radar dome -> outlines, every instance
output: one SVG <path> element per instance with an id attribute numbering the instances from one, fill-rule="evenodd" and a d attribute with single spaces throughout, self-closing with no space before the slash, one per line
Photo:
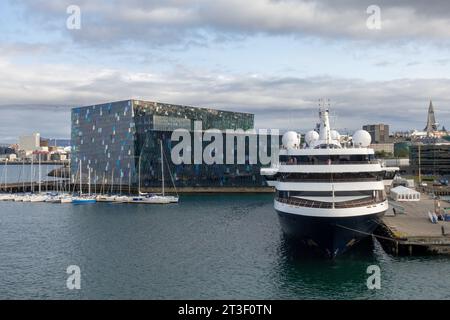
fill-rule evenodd
<path id="1" fill-rule="evenodd" d="M 331 138 L 332 140 L 336 140 L 338 141 L 340 140 L 340 136 L 339 132 L 335 130 L 331 130 L 330 135 L 331 133 Z"/>
<path id="2" fill-rule="evenodd" d="M 300 146 L 300 138 L 298 134 L 296 132 L 292 131 L 289 131 L 285 133 L 282 138 L 282 143 L 285 148 L 289 149 L 296 148 Z"/>
<path id="3" fill-rule="evenodd" d="M 371 135 L 365 130 L 358 130 L 353 134 L 352 138 L 354 146 L 363 147 L 367 147 L 370 145 L 371 141 Z"/>
<path id="4" fill-rule="evenodd" d="M 305 135 L 305 140 L 308 145 L 309 145 L 313 142 L 318 140 L 319 139 L 319 135 L 316 131 L 312 130 L 310 131 L 308 131 Z"/>

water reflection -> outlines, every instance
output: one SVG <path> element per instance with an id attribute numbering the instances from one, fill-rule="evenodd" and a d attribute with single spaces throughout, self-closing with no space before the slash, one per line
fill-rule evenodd
<path id="1" fill-rule="evenodd" d="M 378 260 L 377 250 L 372 239 L 368 238 L 362 241 L 348 252 L 334 259 L 327 259 L 307 249 L 297 241 L 287 237 L 281 233 L 278 254 L 279 263 L 277 272 L 278 274 L 279 291 L 286 297 L 300 299 L 366 299 L 371 297 L 375 294 L 367 289 L 366 282 L 368 275 L 366 272 L 368 265 L 377 264 Z"/>

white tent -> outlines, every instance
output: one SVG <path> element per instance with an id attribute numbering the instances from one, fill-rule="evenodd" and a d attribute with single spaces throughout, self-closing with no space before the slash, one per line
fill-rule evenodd
<path id="1" fill-rule="evenodd" d="M 402 186 L 398 186 L 396 187 L 391 189 L 390 192 L 390 198 L 396 201 L 420 201 L 420 192 L 418 192 L 412 189 Z"/>

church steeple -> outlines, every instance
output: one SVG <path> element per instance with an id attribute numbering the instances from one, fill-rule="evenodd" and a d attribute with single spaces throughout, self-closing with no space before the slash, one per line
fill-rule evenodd
<path id="1" fill-rule="evenodd" d="M 430 136 L 433 131 L 437 131 L 437 123 L 435 118 L 434 109 L 431 99 L 430 102 L 428 111 L 427 124 L 425 128 L 424 127 L 424 131 L 426 131 L 428 136 Z"/>

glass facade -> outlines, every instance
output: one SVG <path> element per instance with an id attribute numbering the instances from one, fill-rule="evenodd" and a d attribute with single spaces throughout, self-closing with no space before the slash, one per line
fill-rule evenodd
<path id="1" fill-rule="evenodd" d="M 450 175 L 450 143 L 437 143 L 435 144 L 424 144 L 419 146 L 418 144 L 411 145 L 410 150 L 410 167 L 413 174 L 419 174 L 419 161 L 421 174 L 426 175 Z"/>
<path id="2" fill-rule="evenodd" d="M 103 184 L 101 183 L 110 184 L 112 180 L 116 184 L 122 183 L 127 185 L 130 179 L 135 183 L 136 175 L 134 142 L 135 132 L 134 114 L 131 100 L 71 109 L 71 120 L 72 125 L 71 134 L 72 145 L 71 168 L 72 179 L 75 180 L 81 159 L 83 182 L 87 182 L 88 174 L 88 170 L 91 169 L 91 183 Z"/>
<path id="3" fill-rule="evenodd" d="M 260 174 L 260 165 L 248 163 L 248 142 L 246 148 L 246 164 L 186 164 L 174 165 L 171 160 L 171 149 L 180 142 L 171 140 L 173 130 L 181 128 L 192 132 L 194 128 L 194 121 L 201 121 L 203 130 L 212 129 L 224 130 L 229 129 L 252 129 L 254 124 L 254 114 L 232 112 L 134 100 L 121 101 L 72 109 L 72 176 L 75 180 L 81 159 L 83 182 L 87 183 L 88 170 L 91 170 L 91 183 L 120 184 L 126 185 L 130 183 L 136 186 L 140 175 L 141 187 L 161 187 L 161 170 L 160 141 L 162 141 L 165 155 L 165 179 L 170 187 L 169 165 L 176 187 L 256 187 L 267 186 Z M 226 155 L 226 139 L 223 135 L 223 150 Z M 268 136 L 269 153 L 270 155 L 270 136 Z M 203 141 L 203 148 L 210 143 Z M 194 135 L 190 134 L 193 146 Z"/>

